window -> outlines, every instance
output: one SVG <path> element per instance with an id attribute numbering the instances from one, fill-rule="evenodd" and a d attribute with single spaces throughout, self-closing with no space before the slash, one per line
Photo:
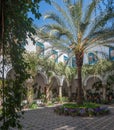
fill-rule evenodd
<path id="1" fill-rule="evenodd" d="M 88 53 L 88 60 L 90 65 L 92 65 L 96 63 L 98 59 L 97 58 L 94 53 Z"/>
<path id="2" fill-rule="evenodd" d="M 65 56 L 64 54 L 63 58 L 63 62 L 66 64 L 68 64 L 68 56 Z"/>
<path id="3" fill-rule="evenodd" d="M 52 52 L 51 59 L 53 59 L 57 64 L 58 62 L 58 51 L 54 50 L 52 50 Z"/>
<path id="4" fill-rule="evenodd" d="M 114 61 L 114 48 L 111 48 L 110 46 L 109 51 L 109 57 L 111 61 Z"/>
<path id="5" fill-rule="evenodd" d="M 37 42 L 36 45 L 36 50 L 38 54 L 38 55 L 43 56 L 44 56 L 44 44 L 39 42 Z"/>
<path id="6" fill-rule="evenodd" d="M 76 58 L 74 56 L 72 59 L 72 67 L 76 67 Z"/>

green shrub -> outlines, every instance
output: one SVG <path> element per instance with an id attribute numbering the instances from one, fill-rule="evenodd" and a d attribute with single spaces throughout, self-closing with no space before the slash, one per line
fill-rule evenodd
<path id="1" fill-rule="evenodd" d="M 105 115 L 109 113 L 109 109 L 106 107 L 102 107 L 98 104 L 94 103 L 85 103 L 81 106 L 77 106 L 79 105 L 72 103 L 69 103 L 65 104 L 61 105 L 63 106 L 59 106 L 54 108 L 54 112 L 60 115 L 64 115 L 77 116 L 92 116 Z"/>
<path id="2" fill-rule="evenodd" d="M 64 102 L 68 102 L 69 101 L 68 97 L 62 97 L 61 101 L 62 100 Z"/>
<path id="3" fill-rule="evenodd" d="M 68 103 L 63 105 L 64 107 L 71 108 L 77 108 L 75 107 L 82 108 L 93 108 L 100 107 L 100 105 L 95 103 L 91 103 L 87 102 L 88 103 L 85 103 L 81 106 L 79 106 L 75 103 Z"/>
<path id="4" fill-rule="evenodd" d="M 52 99 L 52 103 L 55 103 L 60 101 L 61 100 L 57 97 L 53 98 Z"/>
<path id="5" fill-rule="evenodd" d="M 31 109 L 35 109 L 38 108 L 38 104 L 37 106 L 36 102 L 33 102 L 33 103 L 29 105 L 30 110 Z"/>
<path id="6" fill-rule="evenodd" d="M 88 108 L 95 108 L 100 107 L 100 104 L 93 103 L 89 102 L 87 102 L 83 104 L 83 107 Z"/>

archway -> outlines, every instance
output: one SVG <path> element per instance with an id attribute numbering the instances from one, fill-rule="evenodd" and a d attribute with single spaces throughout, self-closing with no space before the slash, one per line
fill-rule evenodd
<path id="1" fill-rule="evenodd" d="M 50 84 L 51 88 L 51 98 L 55 98 L 59 96 L 59 92 L 60 82 L 58 77 L 56 76 L 54 76 L 52 77 L 51 78 Z"/>
<path id="2" fill-rule="evenodd" d="M 34 79 L 33 89 L 34 93 L 34 99 L 42 98 L 42 97 L 46 95 L 46 85 L 48 81 L 47 80 L 46 74 L 45 76 L 42 72 L 38 72 Z"/>
<path id="3" fill-rule="evenodd" d="M 90 75 L 86 77 L 83 81 L 83 86 L 86 87 L 87 87 L 87 83 L 89 79 L 93 78 L 93 82 L 94 81 L 97 79 L 98 79 L 103 82 L 103 78 L 99 75 Z"/>
<path id="4" fill-rule="evenodd" d="M 87 80 L 86 89 L 87 92 L 89 90 L 93 93 L 100 92 L 102 90 L 102 86 L 101 87 L 100 89 L 100 85 L 102 85 L 102 81 L 100 81 L 102 80 L 98 78 L 100 77 L 93 77 L 95 76 L 91 77 Z"/>
<path id="5" fill-rule="evenodd" d="M 69 96 L 69 90 L 70 92 L 69 88 L 69 85 L 67 80 L 65 79 L 64 78 L 62 89 L 62 96 L 67 97 Z"/>
<path id="6" fill-rule="evenodd" d="M 15 80 L 16 73 L 15 73 L 14 69 L 10 69 L 7 73 L 6 75 L 6 79 Z"/>
<path id="7" fill-rule="evenodd" d="M 99 75 L 91 75 L 89 76 L 85 79 L 83 85 L 84 83 L 84 87 L 85 93 L 84 92 L 85 96 L 85 99 L 89 101 L 94 101 L 92 102 L 96 101 L 94 102 L 100 102 L 102 100 L 103 96 L 103 92 L 102 77 Z"/>

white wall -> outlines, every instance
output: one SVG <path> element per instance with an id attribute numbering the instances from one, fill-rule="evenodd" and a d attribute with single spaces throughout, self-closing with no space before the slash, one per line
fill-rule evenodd
<path id="1" fill-rule="evenodd" d="M 93 47 L 89 49 L 89 52 L 85 53 L 84 56 L 84 64 L 88 64 L 88 53 L 90 52 L 99 51 L 104 52 L 109 58 L 109 48 L 108 47 L 100 46 L 95 46 L 97 47 Z M 36 42 L 40 42 L 44 44 L 45 48 L 45 52 L 44 53 L 45 57 L 47 54 L 48 56 L 50 52 L 51 55 L 51 52 L 52 48 L 50 48 L 51 46 L 48 42 L 44 42 L 41 40 L 39 40 L 36 36 L 35 38 Z M 36 45 L 33 45 L 33 42 L 29 39 L 27 39 L 29 44 L 27 45 L 25 46 L 27 47 L 25 47 L 27 51 L 32 52 L 36 52 Z M 58 59 L 58 62 L 64 62 L 64 55 L 67 56 L 69 55 L 66 54 L 61 55 Z M 101 58 L 106 58 L 104 57 L 103 57 L 102 53 L 98 53 L 98 57 Z M 60 51 L 59 50 L 55 50 L 58 51 L 58 56 L 60 53 Z M 49 49 L 46 50 L 47 47 Z"/>
<path id="2" fill-rule="evenodd" d="M 30 38 L 29 38 L 27 39 L 28 43 L 25 47 L 25 49 L 29 52 L 36 52 L 36 45 L 33 44 L 33 40 L 32 42 Z"/>

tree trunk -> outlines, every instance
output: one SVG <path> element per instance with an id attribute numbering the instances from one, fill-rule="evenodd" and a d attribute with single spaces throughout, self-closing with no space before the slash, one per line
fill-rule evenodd
<path id="1" fill-rule="evenodd" d="M 50 83 L 46 85 L 46 101 L 47 103 L 50 102 L 52 93 L 51 94 L 52 85 Z"/>
<path id="2" fill-rule="evenodd" d="M 47 85 L 46 94 L 46 102 L 49 102 L 50 98 L 50 90 L 48 89 L 50 89 L 49 86 L 50 85 Z"/>
<path id="3" fill-rule="evenodd" d="M 78 86 L 77 99 L 77 104 L 79 105 L 83 104 L 83 95 L 82 84 L 82 80 L 81 73 L 82 67 L 80 66 L 77 67 L 78 75 Z"/>
<path id="4" fill-rule="evenodd" d="M 62 86 L 59 86 L 59 99 L 61 103 L 62 101 Z"/>
<path id="5" fill-rule="evenodd" d="M 71 85 L 69 85 L 68 94 L 69 99 L 71 99 Z"/>
<path id="6" fill-rule="evenodd" d="M 106 85 L 103 85 L 103 99 L 105 102 L 106 98 Z"/>
<path id="7" fill-rule="evenodd" d="M 77 68 L 78 82 L 78 86 L 77 99 L 77 103 L 78 105 L 82 105 L 83 103 L 83 95 L 82 82 L 82 73 L 81 75 L 82 71 L 83 59 L 83 52 L 79 52 L 75 55 L 76 57 L 76 62 Z"/>

